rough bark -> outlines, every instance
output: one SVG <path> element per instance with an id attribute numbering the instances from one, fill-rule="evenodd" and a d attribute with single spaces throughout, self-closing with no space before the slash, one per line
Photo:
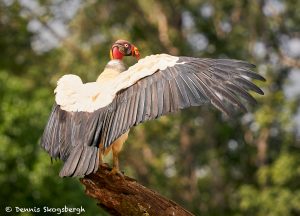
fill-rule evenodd
<path id="1" fill-rule="evenodd" d="M 109 213 L 113 215 L 142 215 L 146 216 L 151 215 L 158 216 L 179 215 L 177 216 L 186 215 L 194 215 L 171 200 L 169 200 L 152 190 L 145 187 L 132 178 L 125 176 L 123 178 L 117 175 L 110 175 L 110 168 L 102 167 L 97 172 L 80 179 L 81 183 L 86 186 L 86 194 L 99 202 L 99 206 L 103 208 Z"/>

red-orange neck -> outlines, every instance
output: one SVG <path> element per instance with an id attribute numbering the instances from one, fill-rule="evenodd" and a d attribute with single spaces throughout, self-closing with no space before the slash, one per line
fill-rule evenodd
<path id="1" fill-rule="evenodd" d="M 113 47 L 110 54 L 111 54 L 111 59 L 117 59 L 122 60 L 122 59 L 124 56 L 124 54 L 120 52 L 118 47 Z"/>

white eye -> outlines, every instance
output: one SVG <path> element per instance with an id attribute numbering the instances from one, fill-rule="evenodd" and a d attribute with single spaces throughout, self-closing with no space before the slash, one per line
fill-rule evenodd
<path id="1" fill-rule="evenodd" d="M 123 45 L 127 48 L 130 46 L 127 44 Z"/>

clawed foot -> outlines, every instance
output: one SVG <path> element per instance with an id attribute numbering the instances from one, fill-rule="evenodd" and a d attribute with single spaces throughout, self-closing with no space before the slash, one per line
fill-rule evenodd
<path id="1" fill-rule="evenodd" d="M 101 163 L 100 166 L 101 168 L 101 166 L 107 168 L 109 168 L 109 164 L 107 163 Z"/>
<path id="2" fill-rule="evenodd" d="M 113 167 L 109 174 L 110 175 L 117 175 L 123 179 L 124 179 L 124 174 L 118 169 L 114 167 Z"/>

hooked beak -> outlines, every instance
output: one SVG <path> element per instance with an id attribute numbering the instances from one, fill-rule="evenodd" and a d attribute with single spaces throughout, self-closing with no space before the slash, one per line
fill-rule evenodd
<path id="1" fill-rule="evenodd" d="M 134 56 L 138 61 L 140 58 L 140 54 L 138 48 L 133 45 L 131 45 L 132 47 L 131 46 L 132 56 Z"/>

